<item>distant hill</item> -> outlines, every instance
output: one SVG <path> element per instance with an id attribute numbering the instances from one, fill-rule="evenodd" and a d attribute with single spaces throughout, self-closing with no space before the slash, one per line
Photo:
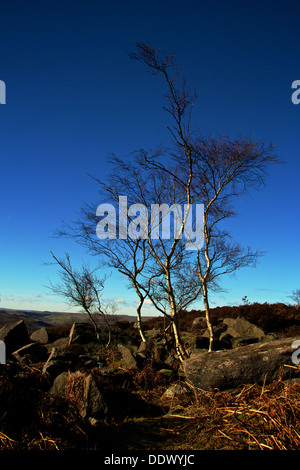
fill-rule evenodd
<path id="1" fill-rule="evenodd" d="M 0 308 L 0 327 L 8 323 L 24 320 L 29 331 L 30 332 L 42 327 L 47 327 L 72 324 L 74 321 L 79 322 L 88 322 L 89 318 L 87 314 L 82 313 L 62 312 L 39 311 L 29 310 L 17 310 L 2 308 Z M 136 316 L 122 315 L 115 314 L 108 316 L 110 322 L 114 323 L 117 321 L 123 321 L 136 322 Z M 147 321 L 153 317 L 144 317 L 142 321 Z"/>

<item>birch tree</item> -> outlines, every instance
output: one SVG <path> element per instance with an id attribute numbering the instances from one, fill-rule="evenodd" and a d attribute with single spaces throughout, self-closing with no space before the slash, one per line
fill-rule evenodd
<path id="1" fill-rule="evenodd" d="M 251 137 L 231 139 L 227 136 L 202 135 L 198 128 L 192 131 L 192 112 L 197 96 L 195 92 L 191 92 L 175 61 L 174 54 L 164 54 L 147 43 L 137 43 L 135 50 L 130 55 L 132 60 L 142 63 L 154 75 L 162 77 L 167 91 L 163 108 L 171 119 L 172 124 L 168 126 L 170 145 L 159 145 L 155 151 L 140 149 L 126 158 L 113 157 L 112 170 L 106 181 L 94 177 L 105 196 L 116 205 L 123 196 L 130 207 L 140 204 L 148 208 L 153 204 L 161 208 L 164 203 L 170 208 L 181 206 L 189 208 L 196 204 L 204 206 L 202 222 L 203 244 L 197 238 L 183 239 L 187 233 L 188 211 L 184 210 L 170 237 L 163 237 L 156 226 L 162 219 L 158 216 L 155 223 L 148 224 L 147 214 L 126 213 L 125 221 L 132 229 L 123 236 L 110 240 L 96 238 L 95 227 L 99 224 L 95 204 L 82 210 L 82 217 L 73 230 L 63 232 L 88 248 L 91 254 L 104 257 L 109 265 L 117 270 L 128 279 L 139 298 L 137 313 L 139 326 L 141 326 L 141 309 L 146 298 L 150 299 L 159 312 L 163 313 L 170 322 L 179 359 L 187 357 L 178 326 L 178 315 L 180 311 L 190 305 L 202 296 L 210 335 L 209 350 L 212 350 L 214 337 L 210 311 L 210 293 L 220 289 L 223 276 L 232 274 L 242 267 L 255 265 L 261 253 L 248 247 L 244 248 L 234 240 L 225 222 L 236 215 L 235 200 L 251 190 L 259 189 L 265 182 L 269 165 L 279 161 L 273 154 L 273 145 L 254 141 Z M 118 221 L 114 226 L 117 236 L 124 230 Z M 140 327 L 141 338 L 145 339 Z"/>
<path id="2" fill-rule="evenodd" d="M 191 115 L 197 94 L 189 93 L 185 79 L 181 77 L 175 63 L 175 56 L 163 54 L 148 43 L 137 43 L 135 52 L 131 55 L 132 59 L 144 63 L 152 73 L 163 77 L 168 91 L 166 98 L 167 104 L 164 108 L 172 118 L 174 125 L 168 128 L 173 138 L 174 149 L 171 154 L 177 164 L 176 168 L 154 158 L 145 157 L 145 163 L 150 168 L 160 170 L 173 176 L 179 186 L 185 190 L 187 203 L 191 204 L 197 202 L 204 204 L 203 226 L 204 238 L 204 246 L 200 248 L 195 246 L 196 258 L 193 272 L 197 273 L 204 304 L 208 329 L 210 334 L 209 351 L 212 350 L 214 337 L 209 304 L 210 292 L 220 289 L 220 283 L 222 276 L 235 273 L 238 269 L 248 266 L 255 266 L 259 258 L 263 253 L 241 245 L 233 240 L 229 230 L 224 228 L 224 222 L 236 215 L 234 200 L 251 190 L 258 189 L 264 185 L 269 165 L 280 161 L 274 154 L 274 145 L 263 142 L 255 142 L 251 137 L 231 139 L 227 136 L 203 136 L 200 130 L 191 131 Z"/>

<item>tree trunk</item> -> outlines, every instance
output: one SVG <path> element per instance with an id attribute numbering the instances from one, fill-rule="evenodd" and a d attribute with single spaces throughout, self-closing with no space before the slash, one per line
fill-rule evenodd
<path id="1" fill-rule="evenodd" d="M 212 350 L 213 343 L 214 339 L 214 334 L 212 325 L 211 321 L 210 312 L 210 308 L 208 298 L 208 293 L 206 284 L 204 281 L 203 286 L 203 298 L 205 309 L 206 317 L 206 321 L 209 332 L 209 347 L 208 351 L 211 352 Z"/>
<path id="2" fill-rule="evenodd" d="M 170 310 L 171 308 L 171 323 L 174 337 L 175 345 L 176 352 L 180 361 L 182 362 L 187 355 L 182 345 L 182 340 L 181 342 L 177 321 L 177 316 L 176 301 L 175 301 L 173 289 L 170 276 L 169 267 L 167 267 L 166 272 L 166 279 L 168 291 Z"/>
<path id="3" fill-rule="evenodd" d="M 99 329 L 97 324 L 93 318 L 91 313 L 88 310 L 87 312 L 92 323 L 94 327 L 96 337 L 98 342 L 100 342 L 100 334 Z"/>
<path id="4" fill-rule="evenodd" d="M 141 314 L 141 310 L 144 300 L 141 296 L 140 298 L 140 301 L 137 308 L 137 324 L 139 333 L 143 342 L 146 342 L 146 339 L 143 332 L 142 327 Z"/>
<path id="5" fill-rule="evenodd" d="M 108 331 L 108 341 L 106 345 L 107 348 L 110 344 L 111 340 L 111 327 L 108 320 L 107 319 L 106 315 L 103 312 L 102 315 L 106 324 Z"/>
<path id="6" fill-rule="evenodd" d="M 172 328 L 175 342 L 175 346 L 176 352 L 180 361 L 182 362 L 187 356 L 186 352 L 184 349 L 179 333 L 179 331 L 177 323 L 177 319 L 174 317 L 173 316 L 172 323 Z"/>

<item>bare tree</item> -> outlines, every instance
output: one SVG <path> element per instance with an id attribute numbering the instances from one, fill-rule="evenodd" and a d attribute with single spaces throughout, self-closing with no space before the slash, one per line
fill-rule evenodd
<path id="1" fill-rule="evenodd" d="M 97 340 L 100 341 L 100 335 L 99 326 L 95 319 L 98 314 L 104 321 L 108 329 L 108 338 L 107 347 L 110 343 L 111 339 L 111 328 L 107 318 L 107 311 L 102 307 L 100 295 L 104 287 L 105 279 L 100 279 L 96 276 L 95 271 L 90 269 L 87 265 L 83 265 L 81 270 L 77 270 L 72 267 L 69 254 L 65 254 L 65 259 L 61 258 L 57 258 L 51 251 L 51 254 L 56 263 L 59 267 L 60 283 L 54 284 L 50 283 L 49 287 L 54 293 L 62 296 L 68 300 L 71 305 L 82 308 L 88 315 L 94 327 Z"/>
<path id="2" fill-rule="evenodd" d="M 182 361 L 187 355 L 181 340 L 178 325 L 178 313 L 202 295 L 210 337 L 209 351 L 213 347 L 214 334 L 210 316 L 210 292 L 220 289 L 222 276 L 234 273 L 242 267 L 255 265 L 261 253 L 248 247 L 244 248 L 233 240 L 225 224 L 226 220 L 236 215 L 234 200 L 252 189 L 258 189 L 265 182 L 267 167 L 278 160 L 273 154 L 273 145 L 256 142 L 249 138 L 231 139 L 227 136 L 204 136 L 198 131 L 191 132 L 191 114 L 197 95 L 190 91 L 175 62 L 175 56 L 163 54 L 148 43 L 138 43 L 134 52 L 130 55 L 133 60 L 144 63 L 153 74 L 163 77 L 167 90 L 165 110 L 170 116 L 174 125 L 168 127 L 171 137 L 171 147 L 160 146 L 154 151 L 139 150 L 126 159 L 114 157 L 112 161 L 113 169 L 106 182 L 95 178 L 104 193 L 116 205 L 125 194 L 128 204 L 143 204 L 146 208 L 153 204 L 159 207 L 166 203 L 169 208 L 185 205 L 189 208 L 194 204 L 202 204 L 204 208 L 202 224 L 203 232 L 203 245 L 192 237 L 187 241 L 182 238 L 187 229 L 188 211 L 184 212 L 171 236 L 166 238 L 157 232 L 156 223 L 161 221 L 160 215 L 156 222 L 148 224 L 148 232 L 144 230 L 142 216 L 127 213 L 125 223 L 134 224 L 133 234 L 111 240 L 97 239 L 95 230 L 98 220 L 96 208 L 91 206 L 82 210 L 83 217 L 71 231 L 65 230 L 60 233 L 74 238 L 86 247 L 93 255 L 104 256 L 108 265 L 115 268 L 127 278 L 140 299 L 137 314 L 141 326 L 141 309 L 146 297 L 150 299 L 155 307 L 170 320 L 178 356 Z M 116 234 L 120 235 L 123 227 L 115 223 Z M 188 245 L 194 250 L 186 250 Z"/>
<path id="3" fill-rule="evenodd" d="M 300 289 L 298 289 L 293 291 L 291 296 L 290 297 L 293 301 L 298 309 L 300 308 Z"/>
<path id="4" fill-rule="evenodd" d="M 185 189 L 187 203 L 200 202 L 204 205 L 203 229 L 204 233 L 204 246 L 200 249 L 195 246 L 197 257 L 194 269 L 198 276 L 204 303 L 207 323 L 210 334 L 209 350 L 212 349 L 214 337 L 210 315 L 209 292 L 220 288 L 220 277 L 234 273 L 239 269 L 246 266 L 254 266 L 262 253 L 251 249 L 250 247 L 244 248 L 238 243 L 233 241 L 229 232 L 223 228 L 224 221 L 236 215 L 234 199 L 251 190 L 259 188 L 264 184 L 268 166 L 279 161 L 273 153 L 274 148 L 272 144 L 267 145 L 263 142 L 256 142 L 249 138 L 231 139 L 227 136 L 202 136 L 198 130 L 191 134 L 190 128 L 192 108 L 195 102 L 196 96 L 188 91 L 185 80 L 180 77 L 174 61 L 174 55 L 164 55 L 147 43 L 137 43 L 135 52 L 131 55 L 132 59 L 145 63 L 152 73 L 163 76 L 168 88 L 166 111 L 173 117 L 174 126 L 170 130 L 175 146 L 172 155 L 177 165 L 176 169 L 154 158 L 145 158 L 149 167 L 161 170 L 167 174 L 172 174 L 177 184 Z"/>

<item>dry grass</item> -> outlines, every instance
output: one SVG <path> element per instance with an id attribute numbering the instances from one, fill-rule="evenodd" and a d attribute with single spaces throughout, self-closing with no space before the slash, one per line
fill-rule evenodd
<path id="1" fill-rule="evenodd" d="M 236 447 L 243 446 L 250 450 L 260 449 L 279 450 L 294 450 L 299 449 L 300 443 L 300 387 L 299 383 L 287 384 L 281 381 L 274 382 L 267 388 L 255 386 L 244 387 L 231 403 L 218 409 L 222 423 L 218 431 L 220 438 L 224 440 L 225 447 L 229 442 Z"/>
<path id="2" fill-rule="evenodd" d="M 74 405 L 75 408 L 80 409 L 84 396 L 84 389 L 85 375 L 83 374 L 78 371 L 74 374 L 69 374 L 68 382 L 67 384 L 66 391 L 66 395 L 70 404 Z"/>
<path id="3" fill-rule="evenodd" d="M 285 382 L 280 379 L 266 386 L 246 385 L 239 390 L 231 393 L 217 392 L 210 392 L 193 389 L 194 397 L 193 403 L 187 406 L 174 397 L 170 403 L 170 410 L 166 417 L 180 419 L 182 420 L 186 441 L 190 449 L 229 450 L 235 449 L 260 450 L 298 450 L 300 446 L 300 381 Z"/>

